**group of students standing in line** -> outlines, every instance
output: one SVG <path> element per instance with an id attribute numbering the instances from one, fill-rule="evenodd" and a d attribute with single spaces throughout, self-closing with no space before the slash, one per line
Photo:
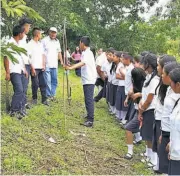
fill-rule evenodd
<path id="1" fill-rule="evenodd" d="M 27 101 L 27 93 L 30 76 L 31 77 L 32 87 L 32 104 L 37 104 L 38 97 L 38 88 L 40 88 L 42 103 L 47 106 L 49 105 L 49 101 L 53 101 L 56 94 L 57 82 L 58 62 L 58 58 L 63 66 L 63 61 L 61 52 L 60 41 L 56 38 L 57 34 L 57 30 L 54 26 L 49 29 L 49 35 L 45 37 L 41 40 L 42 36 L 42 31 L 38 28 L 33 28 L 32 33 L 32 38 L 29 42 L 27 36 L 29 32 L 32 22 L 29 18 L 22 18 L 19 22 L 19 24 L 14 27 L 12 31 L 13 35 L 9 41 L 9 43 L 12 43 L 17 46 L 24 48 L 27 52 L 27 54 L 22 54 L 20 55 L 14 52 L 12 54 L 17 61 L 18 62 L 12 62 L 6 55 L 4 58 L 4 65 L 6 73 L 6 80 L 11 82 L 13 86 L 14 94 L 13 93 L 10 109 L 10 115 L 15 116 L 19 119 L 21 119 L 27 115 L 26 109 L 30 109 L 30 106 Z"/>
<path id="2" fill-rule="evenodd" d="M 172 175 L 180 175 L 180 66 L 174 57 L 167 55 L 157 56 L 150 52 L 144 51 L 137 57 L 133 57 L 128 53 L 116 51 L 112 48 L 110 48 L 96 59 L 96 67 L 99 77 L 96 82 L 97 87 L 101 84 L 102 88 L 94 99 L 97 103 L 102 97 L 106 98 L 110 114 L 114 115 L 126 131 L 126 141 L 128 150 L 126 155 L 123 157 L 129 160 L 133 158 L 133 145 L 134 143 L 138 144 L 142 140 L 146 142 L 146 152 L 140 155 L 144 158 L 140 161 L 144 162 L 156 172 Z M 133 133 L 136 139 L 133 142 Z"/>

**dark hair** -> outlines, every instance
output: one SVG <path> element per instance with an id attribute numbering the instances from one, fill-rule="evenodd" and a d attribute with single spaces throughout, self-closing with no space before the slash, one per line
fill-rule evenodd
<path id="1" fill-rule="evenodd" d="M 143 56 L 139 55 L 134 57 L 134 61 L 138 62 L 136 63 L 141 63 L 142 57 Z"/>
<path id="2" fill-rule="evenodd" d="M 163 69 L 164 65 L 165 65 L 169 62 L 173 62 L 172 61 L 176 62 L 176 58 L 172 56 L 168 55 L 163 55 L 159 57 L 159 63 Z"/>
<path id="3" fill-rule="evenodd" d="M 77 54 L 77 50 L 76 49 L 78 46 L 75 48 L 75 52 L 74 50 L 75 54 Z M 80 49 L 79 50 L 78 52 L 81 54 L 82 53 Z"/>
<path id="4" fill-rule="evenodd" d="M 111 75 L 113 70 L 114 73 L 115 71 L 116 73 L 117 66 L 113 61 L 110 71 Z M 115 55 L 120 58 L 122 54 L 120 51 L 115 51 L 114 49 L 114 55 Z"/>
<path id="5" fill-rule="evenodd" d="M 146 54 L 143 58 L 143 64 L 146 71 L 147 69 L 150 65 L 153 70 L 151 77 L 149 80 L 144 86 L 145 87 L 149 86 L 149 85 L 151 81 L 157 74 L 157 59 L 156 55 L 152 53 L 150 53 Z"/>
<path id="6" fill-rule="evenodd" d="M 132 80 L 134 93 L 142 92 L 142 88 L 145 80 L 146 79 L 146 75 L 145 71 L 141 68 L 134 68 L 134 70 L 133 68 L 131 72 L 132 78 Z M 138 103 L 139 103 L 140 99 L 139 97 L 138 100 L 137 98 L 135 102 Z"/>
<path id="7" fill-rule="evenodd" d="M 90 46 L 90 38 L 88 36 L 84 36 L 79 40 L 86 46 Z"/>
<path id="8" fill-rule="evenodd" d="M 129 59 L 131 63 L 133 61 L 133 57 L 130 55 L 126 53 L 123 53 L 121 57 L 123 57 L 125 59 Z"/>
<path id="9" fill-rule="evenodd" d="M 178 68 L 173 69 L 169 74 L 170 79 L 175 83 L 180 82 L 180 68 L 178 65 Z"/>
<path id="10" fill-rule="evenodd" d="M 14 37 L 19 35 L 19 34 L 23 33 L 25 29 L 21 26 L 19 25 L 15 26 L 13 28 L 13 35 Z"/>
<path id="11" fill-rule="evenodd" d="M 35 28 L 34 27 L 32 31 L 33 37 L 37 35 L 37 32 L 41 31 L 40 28 L 36 28 L 38 27 Z"/>
<path id="12" fill-rule="evenodd" d="M 164 70 L 167 75 L 169 75 L 170 72 L 174 69 L 178 67 L 178 66 L 177 62 L 172 62 L 164 66 Z"/>
<path id="13" fill-rule="evenodd" d="M 149 51 L 144 51 L 139 54 L 142 56 L 144 56 L 150 53 Z"/>
<path id="14" fill-rule="evenodd" d="M 115 49 L 111 47 L 106 50 L 107 53 L 111 53 L 114 54 L 115 50 Z"/>
<path id="15" fill-rule="evenodd" d="M 32 20 L 31 20 L 27 18 L 21 18 L 19 21 L 19 25 L 22 26 L 25 24 L 32 24 Z"/>
<path id="16" fill-rule="evenodd" d="M 122 54 L 123 53 L 119 51 L 115 51 L 114 54 L 116 56 L 120 58 Z"/>
<path id="17" fill-rule="evenodd" d="M 164 100 L 166 95 L 167 89 L 169 86 L 164 84 L 163 85 L 162 79 L 163 78 L 161 78 L 159 83 L 157 87 L 156 88 L 155 93 L 156 91 L 155 95 L 156 93 L 157 95 L 157 90 L 159 86 L 158 98 L 159 98 L 162 105 L 164 105 Z M 164 67 L 164 66 L 170 62 L 175 61 L 177 60 L 172 56 L 167 55 L 163 55 L 159 57 L 159 63 L 163 69 Z"/>

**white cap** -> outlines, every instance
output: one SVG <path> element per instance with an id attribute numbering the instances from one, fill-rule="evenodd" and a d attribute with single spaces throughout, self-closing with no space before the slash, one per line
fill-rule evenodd
<path id="1" fill-rule="evenodd" d="M 57 29 L 55 27 L 51 27 L 50 30 L 51 31 L 56 32 L 57 34 Z"/>

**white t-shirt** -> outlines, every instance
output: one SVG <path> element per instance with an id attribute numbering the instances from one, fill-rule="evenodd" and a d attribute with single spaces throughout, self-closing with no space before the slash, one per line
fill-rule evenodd
<path id="1" fill-rule="evenodd" d="M 176 102 L 180 97 L 180 94 L 176 94 L 172 89 L 171 87 L 168 87 L 166 94 L 166 96 L 164 100 L 164 104 L 162 113 L 161 126 L 163 131 L 170 132 L 170 117 L 172 113 L 174 106 Z"/>
<path id="2" fill-rule="evenodd" d="M 19 46 L 23 48 L 27 51 L 27 55 L 26 55 L 22 53 L 21 55 L 23 59 L 24 64 L 29 65 L 29 61 L 28 52 L 28 44 L 26 40 L 27 40 L 27 35 L 24 35 L 23 39 L 19 41 Z"/>
<path id="3" fill-rule="evenodd" d="M 180 160 L 180 99 L 178 103 L 178 104 L 174 109 L 170 117 L 170 159 L 173 160 Z"/>
<path id="4" fill-rule="evenodd" d="M 42 69 L 43 67 L 43 58 L 44 52 L 43 48 L 42 43 L 38 41 L 39 42 L 37 42 L 32 39 L 28 44 L 28 52 L 30 60 L 30 62 L 35 69 Z"/>
<path id="5" fill-rule="evenodd" d="M 61 52 L 61 49 L 59 40 L 57 39 L 52 40 L 48 35 L 47 37 L 45 37 L 42 41 L 43 46 L 45 55 L 46 57 L 46 67 L 51 68 L 58 68 L 58 53 Z"/>
<path id="6" fill-rule="evenodd" d="M 84 51 L 82 52 L 81 61 L 81 62 L 85 63 L 85 65 L 81 67 L 81 75 L 82 83 L 83 85 L 90 84 L 95 84 L 97 77 L 97 73 L 96 69 L 94 56 L 92 52 L 89 47 Z"/>
<path id="7" fill-rule="evenodd" d="M 125 74 L 126 71 L 124 65 L 120 62 L 117 67 L 116 71 L 116 75 L 117 74 L 121 75 L 121 71 L 125 76 Z M 118 79 L 118 86 L 125 86 L 125 80 L 122 80 Z"/>
<path id="8" fill-rule="evenodd" d="M 101 68 L 101 72 L 102 70 L 108 78 L 108 82 L 111 82 L 110 72 L 111 66 L 112 68 L 112 63 L 111 63 L 107 61 L 107 62 L 104 63 Z"/>
<path id="9" fill-rule="evenodd" d="M 132 63 L 130 65 L 125 67 L 126 68 L 125 79 L 125 95 L 128 95 L 128 93 L 131 89 L 133 85 L 132 84 L 132 79 L 131 72 L 134 67 Z"/>
<path id="10" fill-rule="evenodd" d="M 11 54 L 13 55 L 16 60 L 17 58 L 18 63 L 13 62 L 15 63 L 13 63 L 10 59 L 8 59 L 9 61 L 9 65 L 10 73 L 17 73 L 21 74 L 22 72 L 23 70 L 24 72 L 25 66 L 23 62 L 22 56 L 18 54 Z M 11 38 L 8 43 L 12 43 L 17 46 L 19 46 L 19 42 L 18 44 L 15 39 L 12 37 Z"/>
<path id="11" fill-rule="evenodd" d="M 98 66 L 102 67 L 103 64 L 107 61 L 107 57 L 104 51 L 101 55 L 96 58 L 96 68 Z M 99 74 L 97 73 L 98 78 L 100 78 Z"/>
<path id="12" fill-rule="evenodd" d="M 151 94 L 155 95 L 155 91 L 157 87 L 158 83 L 159 85 L 159 79 L 161 79 L 157 76 L 154 76 L 151 81 L 147 87 L 144 87 L 144 85 L 148 82 L 151 77 L 151 74 L 148 74 L 146 77 L 146 79 L 143 86 L 142 91 L 142 100 L 141 100 L 143 104 L 145 102 L 149 94 Z M 147 109 L 146 110 L 146 111 L 151 109 L 155 109 L 155 97 L 154 97 L 151 103 Z"/>

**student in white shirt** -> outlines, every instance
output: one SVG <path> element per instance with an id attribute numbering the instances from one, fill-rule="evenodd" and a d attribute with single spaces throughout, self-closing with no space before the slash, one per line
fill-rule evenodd
<path id="1" fill-rule="evenodd" d="M 158 74 L 160 78 L 159 84 L 158 85 L 156 89 L 155 104 L 155 120 L 153 130 L 153 139 L 152 144 L 153 142 L 152 148 L 153 152 L 158 153 L 159 143 L 159 138 L 161 134 L 161 118 L 163 109 L 164 101 L 166 94 L 168 86 L 168 85 L 163 84 L 162 79 L 162 75 L 164 66 L 169 62 L 173 61 L 177 61 L 176 60 L 174 57 L 167 55 L 163 55 L 158 58 L 158 63 L 157 68 Z M 159 172 L 159 158 L 157 154 L 157 165 L 153 167 L 153 170 Z"/>
<path id="2" fill-rule="evenodd" d="M 107 61 L 103 63 L 102 68 L 101 66 L 102 75 L 101 75 L 103 80 L 104 80 L 103 95 L 102 94 L 103 98 L 106 98 L 107 98 L 107 89 L 108 77 L 109 73 L 110 75 L 110 70 L 112 65 L 112 61 L 110 57 L 108 55 L 108 49 L 106 52 L 107 57 Z M 108 104 L 107 99 L 106 100 L 106 101 Z"/>
<path id="3" fill-rule="evenodd" d="M 146 72 L 148 73 L 146 77 L 142 91 L 142 98 L 139 104 L 139 107 L 138 112 L 139 110 L 138 118 L 141 123 L 141 132 L 142 140 L 146 141 L 147 149 L 147 161 L 151 161 L 150 162 L 149 164 L 154 165 L 156 165 L 157 159 L 152 151 L 152 145 L 153 129 L 153 125 L 155 118 L 154 112 L 155 106 L 155 99 L 154 97 L 156 88 L 159 82 L 159 78 L 157 75 L 157 58 L 154 54 L 150 53 L 146 55 L 145 55 L 143 59 L 143 64 Z M 143 163 L 146 160 L 142 160 Z"/>
<path id="4" fill-rule="evenodd" d="M 25 108 L 25 89 L 24 84 L 26 77 L 25 79 L 25 75 L 28 76 L 22 58 L 19 54 L 12 54 L 17 61 L 17 64 L 16 62 L 12 62 L 8 57 L 9 56 L 4 57 L 4 64 L 6 72 L 6 80 L 11 82 L 13 86 L 14 93 L 12 97 L 11 107 L 10 110 L 10 114 L 11 116 L 15 116 L 19 119 L 21 119 L 26 115 Z M 19 42 L 24 36 L 24 28 L 20 26 L 15 26 L 13 29 L 13 36 L 9 41 L 9 43 L 13 43 L 14 45 L 19 46 Z"/>
<path id="5" fill-rule="evenodd" d="M 122 62 L 124 65 L 126 69 L 125 76 L 125 95 L 128 97 L 130 97 L 132 93 L 133 88 L 132 83 L 132 81 L 131 72 L 134 67 L 133 63 L 132 65 L 133 57 L 126 53 L 123 53 L 122 56 Z M 126 116 L 125 120 L 122 121 L 122 124 L 124 124 L 128 121 L 126 120 L 130 120 L 129 118 L 131 113 L 134 109 L 134 104 L 132 100 L 133 99 L 129 99 L 128 103 L 127 100 L 126 102 L 127 98 L 124 103 L 124 106 L 127 107 L 128 107 Z"/>
<path id="6" fill-rule="evenodd" d="M 175 104 L 173 111 L 170 118 L 170 142 L 167 148 L 169 151 L 169 160 L 168 175 L 180 175 L 180 99 L 178 99 Z M 170 72 L 169 76 L 171 80 L 171 87 L 172 89 L 175 93 L 180 95 L 180 67 L 175 69 L 174 69 Z"/>
<path id="7" fill-rule="evenodd" d="M 55 27 L 51 27 L 49 31 L 49 36 L 45 37 L 42 41 L 43 46 L 46 58 L 46 66 L 45 77 L 47 86 L 46 89 L 46 93 L 47 97 L 51 100 L 55 100 L 54 99 L 56 93 L 56 90 L 58 82 L 57 78 L 58 68 L 58 58 L 60 61 L 61 65 L 63 65 L 63 63 L 61 51 L 60 43 L 58 39 L 57 38 L 57 30 Z"/>
<path id="8" fill-rule="evenodd" d="M 94 116 L 94 103 L 93 98 L 94 92 L 94 88 L 97 77 L 97 73 L 96 69 L 94 56 L 89 46 L 90 46 L 90 38 L 86 36 L 85 36 L 81 38 L 80 43 L 80 49 L 83 51 L 82 54 L 81 62 L 78 63 L 72 66 L 65 66 L 65 69 L 68 70 L 76 69 L 81 67 L 81 77 L 83 86 L 85 102 L 87 114 L 87 120 L 83 125 L 87 127 L 91 127 L 93 126 Z"/>
<path id="9" fill-rule="evenodd" d="M 111 114 L 114 115 L 116 114 L 116 105 L 115 107 L 116 99 L 118 97 L 116 97 L 119 80 L 116 77 L 116 72 L 119 62 L 120 64 L 120 59 L 121 53 L 117 52 L 119 51 L 114 51 L 112 62 L 112 66 L 110 72 L 111 77 L 112 79 L 111 78 L 110 91 L 110 102 L 109 100 L 111 110 Z"/>
<path id="10" fill-rule="evenodd" d="M 114 55 L 119 58 L 120 61 L 118 65 L 117 64 L 116 74 L 116 78 L 118 81 L 118 86 L 116 96 L 116 100 L 115 104 L 116 110 L 116 116 L 119 122 L 119 120 L 124 120 L 127 110 L 127 107 L 124 106 L 124 102 L 126 98 L 125 91 L 125 71 L 126 73 L 125 67 L 121 61 L 121 58 L 122 52 L 115 52 Z"/>
<path id="11" fill-rule="evenodd" d="M 97 57 L 96 62 L 97 78 L 95 85 L 97 86 L 98 90 L 98 95 L 94 97 L 94 101 L 97 102 L 102 98 L 104 84 L 104 80 L 103 80 L 101 68 L 104 63 L 107 62 L 107 57 L 105 52 L 102 53 L 102 54 Z"/>
<path id="12" fill-rule="evenodd" d="M 32 21 L 29 19 L 27 18 L 23 18 L 19 20 L 19 25 L 23 27 L 25 29 L 24 33 L 25 31 L 25 34 L 22 40 L 19 41 L 19 46 L 23 48 L 27 51 L 28 50 L 27 46 L 28 42 L 27 34 L 28 34 L 32 24 Z M 22 54 L 23 61 L 25 65 L 27 73 L 28 73 L 28 77 L 29 78 L 25 79 L 24 87 L 25 85 L 25 87 L 26 103 L 26 105 L 25 103 L 26 109 L 30 109 L 30 105 L 27 102 L 27 93 L 29 81 L 30 69 L 30 64 L 28 55 L 26 55 L 22 53 L 21 56 Z"/>
<path id="13" fill-rule="evenodd" d="M 41 30 L 38 28 L 34 28 L 32 32 L 33 34 L 33 38 L 28 44 L 28 53 L 30 58 L 30 62 L 32 67 L 31 71 L 32 89 L 32 98 L 33 104 L 37 104 L 37 94 L 38 88 L 40 88 L 42 100 L 42 104 L 49 106 L 47 105 L 49 105 L 47 101 L 46 90 L 46 84 L 44 75 L 45 67 L 45 57 L 43 48 L 42 43 L 38 42 L 41 38 Z"/>
<path id="14" fill-rule="evenodd" d="M 166 147 L 169 142 L 170 138 L 170 117 L 171 115 L 176 102 L 180 97 L 180 94 L 176 94 L 172 89 L 170 86 L 171 82 L 169 75 L 169 74 L 172 70 L 178 66 L 176 62 L 173 62 L 166 64 L 163 69 L 162 79 L 163 83 L 169 86 L 167 90 L 164 102 L 161 119 L 161 135 L 159 141 L 160 142 L 159 147 L 159 172 L 162 173 L 168 173 L 168 166 L 169 162 L 168 157 L 168 152 L 166 151 Z"/>

